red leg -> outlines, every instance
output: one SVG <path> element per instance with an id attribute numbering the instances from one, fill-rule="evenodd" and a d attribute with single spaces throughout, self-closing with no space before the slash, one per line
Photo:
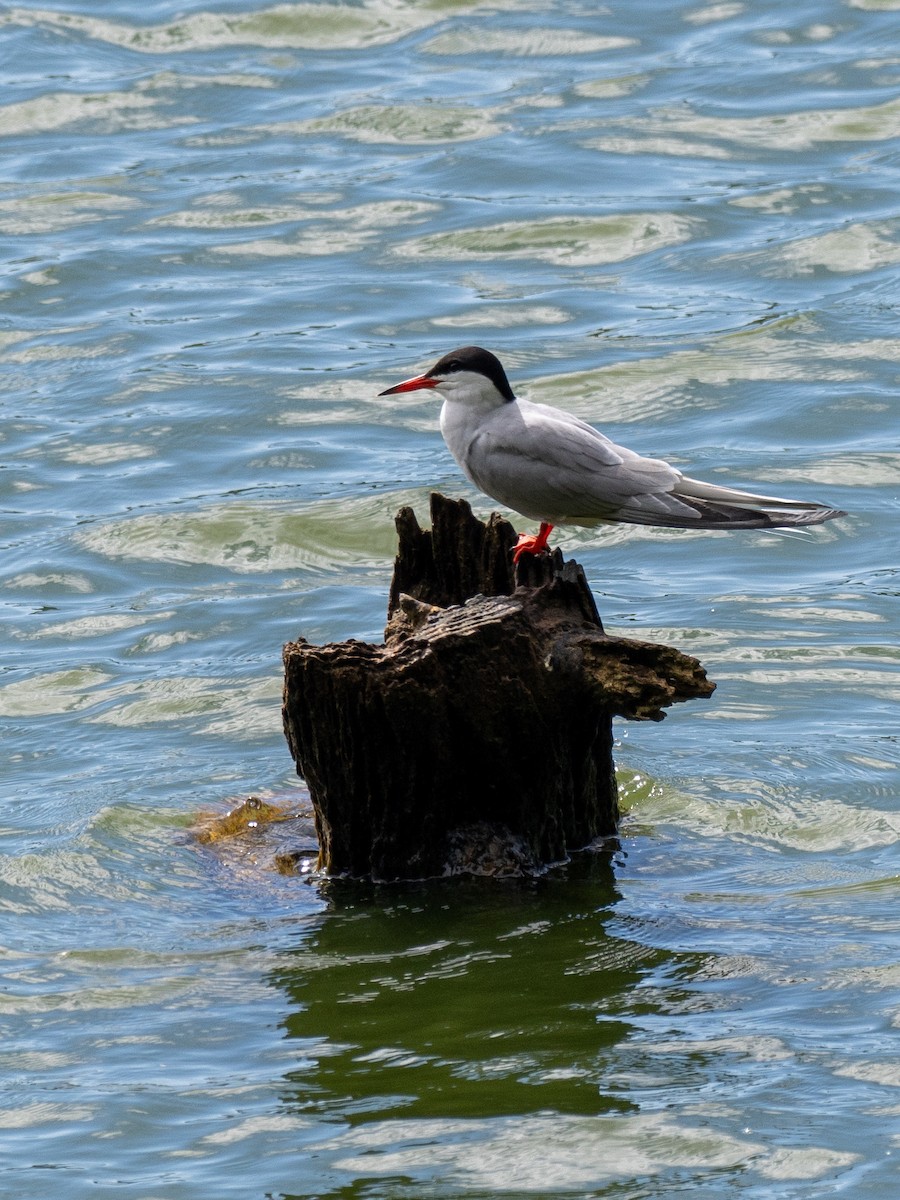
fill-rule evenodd
<path id="1" fill-rule="evenodd" d="M 513 562 L 517 563 L 522 554 L 537 555 L 547 550 L 548 538 L 554 527 L 550 524 L 542 522 L 537 535 L 520 534 L 513 553 Z"/>

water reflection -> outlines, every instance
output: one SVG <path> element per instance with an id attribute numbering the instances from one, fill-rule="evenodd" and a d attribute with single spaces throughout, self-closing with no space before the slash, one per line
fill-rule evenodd
<path id="1" fill-rule="evenodd" d="M 816 1178 L 856 1162 L 856 1154 L 809 1145 L 801 1151 L 772 1148 L 771 1139 L 736 1131 L 736 1097 L 760 1087 L 785 1088 L 798 1065 L 794 1050 L 780 1038 L 731 1031 L 717 995 L 725 978 L 755 987 L 756 966 L 726 955 L 677 951 L 647 944 L 648 925 L 622 918 L 609 858 L 583 859 L 549 879 L 527 884 L 468 880 L 386 891 L 334 882 L 326 887 L 331 909 L 273 978 L 293 1007 L 283 1024 L 289 1040 L 300 1047 L 300 1064 L 286 1076 L 283 1119 L 294 1120 L 315 1176 L 315 1195 L 448 1196 L 523 1193 L 539 1196 L 640 1183 L 642 1196 L 667 1196 L 685 1168 L 715 1184 L 749 1170 L 760 1180 Z M 312 1194 L 300 1173 L 287 1197 Z"/>
<path id="2" fill-rule="evenodd" d="M 309 1064 L 289 1076 L 286 1099 L 292 1108 L 341 1116 L 353 1122 L 402 1113 L 404 1118 L 485 1117 L 551 1109 L 560 1113 L 594 1114 L 627 1110 L 633 1106 L 608 1083 L 611 1049 L 629 1037 L 636 985 L 672 956 L 609 934 L 608 925 L 617 896 L 609 859 L 591 857 L 551 880 L 536 882 L 461 881 L 413 888 L 401 894 L 331 884 L 332 912 L 275 978 L 297 1007 L 285 1022 L 288 1036 L 309 1042 Z"/>

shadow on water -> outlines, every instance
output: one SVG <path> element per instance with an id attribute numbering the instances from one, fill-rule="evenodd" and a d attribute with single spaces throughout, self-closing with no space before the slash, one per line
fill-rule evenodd
<path id="1" fill-rule="evenodd" d="M 609 1082 L 611 1053 L 634 1029 L 628 1015 L 636 1012 L 635 990 L 649 973 L 668 972 L 676 955 L 620 938 L 608 929 L 618 899 L 610 857 L 589 856 L 542 880 L 526 882 L 470 879 L 423 884 L 399 890 L 334 882 L 328 885 L 330 912 L 274 979 L 295 1005 L 285 1024 L 287 1036 L 307 1043 L 304 1066 L 289 1075 L 285 1100 L 293 1111 L 335 1117 L 351 1125 L 401 1116 L 406 1119 L 499 1117 L 541 1112 L 590 1115 L 632 1112 L 635 1106 Z"/>

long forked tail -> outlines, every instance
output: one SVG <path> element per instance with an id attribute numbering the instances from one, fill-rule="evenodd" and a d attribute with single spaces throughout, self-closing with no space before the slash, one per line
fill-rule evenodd
<path id="1" fill-rule="evenodd" d="M 673 524 L 690 527 L 711 529 L 764 528 L 794 527 L 818 524 L 847 515 L 844 511 L 822 504 L 760 495 L 719 486 L 683 476 L 672 493 L 673 497 L 694 511 L 694 517 L 685 516 Z"/>

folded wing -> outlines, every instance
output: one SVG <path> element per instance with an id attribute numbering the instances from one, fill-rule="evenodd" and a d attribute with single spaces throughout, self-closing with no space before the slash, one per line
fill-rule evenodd
<path id="1" fill-rule="evenodd" d="M 528 518 L 555 524 L 594 525 L 605 521 L 699 529 L 765 528 L 817 524 L 844 513 L 824 505 L 750 493 L 690 479 L 662 460 L 646 458 L 616 444 L 574 416 L 546 406 L 517 401 L 515 411 L 505 404 L 497 420 L 484 420 L 459 464 L 482 491 Z"/>

